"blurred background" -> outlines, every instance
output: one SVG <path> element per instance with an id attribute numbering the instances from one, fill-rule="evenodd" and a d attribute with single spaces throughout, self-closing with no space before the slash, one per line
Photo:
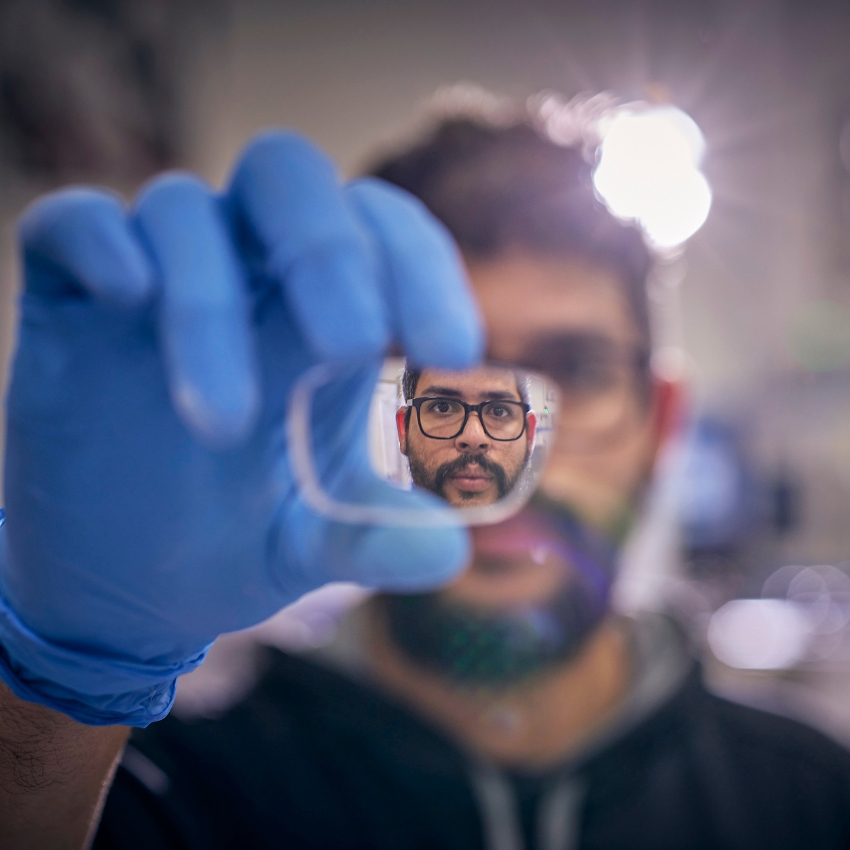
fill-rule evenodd
<path id="1" fill-rule="evenodd" d="M 17 279 L 13 222 L 32 197 L 77 180 L 108 185 L 128 196 L 149 176 L 166 167 L 192 168 L 219 185 L 240 147 L 261 128 L 287 125 L 315 139 L 349 176 L 381 150 L 411 135 L 435 90 L 466 81 L 518 99 L 549 89 L 570 97 L 609 90 L 620 99 L 675 105 L 695 119 L 706 140 L 702 169 L 714 194 L 709 218 L 658 280 L 670 343 L 684 346 L 692 388 L 693 426 L 665 473 L 671 482 L 656 500 L 675 541 L 677 567 L 659 597 L 674 590 L 706 645 L 709 678 L 717 689 L 803 717 L 850 744 L 850 225 L 850 4 L 825 0 L 570 0 L 488 0 L 145 0 L 2 0 L 0 14 L 0 354 L 4 373 L 12 349 Z M 226 642 L 181 692 L 184 711 L 211 711 L 251 678 L 250 636 Z M 358 593 L 345 587 L 329 603 L 306 600 L 259 635 L 288 646 L 324 640 L 335 610 Z"/>

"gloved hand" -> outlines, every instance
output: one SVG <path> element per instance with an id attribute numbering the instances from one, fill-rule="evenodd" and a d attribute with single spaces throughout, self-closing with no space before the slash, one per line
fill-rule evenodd
<path id="1" fill-rule="evenodd" d="M 448 579 L 468 557 L 468 540 L 462 531 L 343 526 L 309 512 L 294 487 L 282 423 L 290 389 L 305 369 L 318 362 L 376 360 L 394 339 L 414 360 L 445 368 L 465 368 L 479 358 L 483 337 L 454 247 L 442 227 L 412 197 L 376 180 L 362 180 L 342 189 L 328 160 L 308 142 L 291 134 L 267 134 L 248 146 L 222 196 L 191 175 L 169 174 L 147 185 L 129 212 L 109 193 L 77 188 L 46 197 L 26 212 L 20 227 L 25 278 L 20 334 L 9 397 L 5 475 L 6 519 L 0 538 L 0 675 L 18 696 L 56 708 L 85 723 L 145 725 L 167 714 L 177 677 L 198 665 L 215 636 L 260 622 L 307 591 L 333 579 L 396 588 L 430 586 Z M 364 438 L 352 425 L 361 422 L 373 387 L 375 370 L 366 368 L 345 397 L 325 402 L 315 425 L 317 463 L 339 467 L 339 484 L 389 503 L 418 498 L 377 481 L 369 469 Z"/>

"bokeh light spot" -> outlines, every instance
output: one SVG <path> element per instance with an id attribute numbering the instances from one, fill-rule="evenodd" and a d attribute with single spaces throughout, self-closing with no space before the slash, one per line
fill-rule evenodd
<path id="1" fill-rule="evenodd" d="M 694 120 L 674 106 L 646 108 L 624 107 L 616 111 L 599 125 L 602 138 L 600 159 L 594 173 L 594 185 L 612 213 L 622 219 L 636 220 L 642 227 L 649 242 L 659 248 L 673 248 L 683 243 L 701 227 L 709 213 L 712 197 L 710 186 L 699 168 L 705 145 L 702 134 Z"/>
<path id="2" fill-rule="evenodd" d="M 805 656 L 810 629 L 804 610 L 793 601 L 777 599 L 737 599 L 727 603 L 717 610 L 710 619 L 707 636 L 709 645 L 716 658 L 728 666 L 739 669 L 767 670 L 790 668 Z"/>

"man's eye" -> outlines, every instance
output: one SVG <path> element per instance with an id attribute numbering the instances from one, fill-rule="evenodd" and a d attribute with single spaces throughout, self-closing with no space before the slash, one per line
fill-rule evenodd
<path id="1" fill-rule="evenodd" d="M 448 415 L 454 413 L 457 406 L 448 401 L 439 400 L 437 401 L 433 401 L 428 404 L 426 409 L 429 414 L 440 415 Z"/>
<path id="2" fill-rule="evenodd" d="M 492 405 L 487 408 L 486 413 L 490 416 L 496 418 L 509 418 L 515 415 L 514 409 L 508 405 Z"/>

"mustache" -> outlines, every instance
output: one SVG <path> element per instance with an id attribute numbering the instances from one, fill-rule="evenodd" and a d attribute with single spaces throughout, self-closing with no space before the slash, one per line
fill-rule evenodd
<path id="1" fill-rule="evenodd" d="M 500 498 L 507 494 L 509 486 L 508 477 L 504 467 L 481 454 L 469 453 L 462 453 L 455 459 L 440 466 L 434 476 L 434 488 L 437 493 L 444 495 L 444 489 L 447 479 L 454 474 L 474 465 L 493 476 Z"/>

